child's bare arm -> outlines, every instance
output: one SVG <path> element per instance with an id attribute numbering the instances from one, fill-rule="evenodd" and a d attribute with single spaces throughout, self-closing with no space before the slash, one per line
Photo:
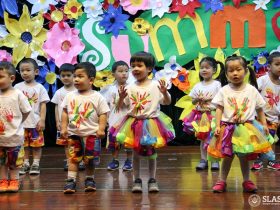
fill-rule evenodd
<path id="1" fill-rule="evenodd" d="M 68 129 L 67 131 L 68 124 L 68 120 L 69 122 L 67 110 L 65 107 L 62 112 L 61 127 L 61 137 L 66 139 L 67 137 L 68 139 Z"/>
<path id="2" fill-rule="evenodd" d="M 100 139 L 105 137 L 105 130 L 107 122 L 107 113 L 103 113 L 105 114 L 101 114 L 99 117 L 99 129 L 98 129 L 96 134 L 97 138 L 101 138 Z"/>
<path id="3" fill-rule="evenodd" d="M 267 135 L 269 134 L 269 130 L 267 126 L 266 118 L 264 112 L 262 108 L 260 108 L 256 110 L 258 118 L 263 126 L 264 130 Z"/>
<path id="4" fill-rule="evenodd" d="M 58 109 L 58 105 L 56 103 L 55 108 L 55 113 L 56 127 L 59 132 L 61 129 L 61 127 L 59 117 Z"/>
<path id="5" fill-rule="evenodd" d="M 40 104 L 40 118 L 39 122 L 38 122 L 36 127 L 38 131 L 43 131 L 45 129 L 45 125 L 46 111 L 46 104 L 47 103 L 43 102 L 41 103 Z"/>
<path id="6" fill-rule="evenodd" d="M 224 107 L 219 105 L 218 105 L 216 109 L 216 127 L 215 134 L 217 137 L 220 133 L 220 125 L 223 111 Z"/>
<path id="7" fill-rule="evenodd" d="M 118 92 L 119 94 L 119 99 L 117 104 L 116 107 L 117 111 L 118 109 L 122 109 L 123 108 L 125 104 L 124 105 L 124 100 L 127 95 L 127 90 L 126 92 L 125 86 L 121 85 Z"/>

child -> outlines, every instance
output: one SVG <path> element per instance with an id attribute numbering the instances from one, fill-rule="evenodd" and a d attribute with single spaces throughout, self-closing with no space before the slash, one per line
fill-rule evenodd
<path id="1" fill-rule="evenodd" d="M 26 97 L 24 96 L 22 92 L 12 87 L 12 83 L 15 81 L 16 71 L 13 65 L 7 62 L 0 62 L 0 192 L 18 192 L 20 187 L 19 178 L 19 168 L 23 163 L 23 149 L 21 149 L 23 142 L 24 131 L 22 126 L 22 122 L 26 119 L 31 110 L 31 108 Z M 10 172 L 8 177 L 8 171 Z"/>
<path id="2" fill-rule="evenodd" d="M 44 139 L 43 130 L 45 129 L 46 103 L 50 100 L 47 92 L 43 86 L 35 81 L 35 76 L 38 75 L 39 67 L 35 60 L 31 58 L 25 58 L 20 62 L 19 67 L 21 76 L 24 81 L 15 85 L 15 88 L 21 90 L 28 100 L 32 108 L 32 110 L 27 119 L 24 121 L 23 126 L 25 130 L 24 137 L 25 137 L 24 144 L 24 149 L 25 153 L 24 160 L 24 164 L 19 173 L 22 175 L 29 171 L 29 175 L 36 175 L 40 174 L 40 166 L 39 166 L 42 153 L 42 146 L 44 146 Z M 30 168 L 29 157 L 29 152 L 30 148 L 32 151 L 33 159 L 33 163 Z"/>
<path id="3" fill-rule="evenodd" d="M 157 154 L 155 149 L 165 146 L 168 142 L 174 138 L 174 130 L 170 118 L 160 113 L 160 104 L 167 105 L 171 103 L 171 97 L 167 90 L 165 81 L 156 82 L 148 79 L 148 76 L 155 66 L 155 59 L 152 54 L 145 52 L 138 52 L 133 55 L 130 60 L 130 64 L 132 69 L 132 73 L 136 80 L 133 84 L 127 86 L 126 89 L 122 86 L 120 87 L 119 94 L 120 99 L 118 105 L 120 108 L 124 105 L 128 106 L 127 116 L 119 123 L 112 127 L 111 126 L 110 133 L 111 137 L 110 140 L 112 144 L 116 140 L 127 148 L 133 148 L 134 150 L 133 164 L 134 178 L 134 182 L 132 192 L 142 192 L 142 181 L 140 177 L 140 156 L 148 156 L 149 162 L 149 172 L 150 178 L 148 182 L 148 188 L 149 192 L 158 192 L 159 190 L 157 182 L 155 178 L 156 174 L 156 162 Z"/>
<path id="4" fill-rule="evenodd" d="M 107 114 L 110 110 L 105 99 L 99 93 L 91 89 L 96 75 L 96 70 L 94 65 L 88 62 L 82 62 L 84 63 L 77 64 L 74 71 L 74 86 L 78 89 L 67 94 L 62 103 L 63 110 L 62 114 L 61 131 L 61 137 L 68 140 L 69 155 L 68 166 L 68 178 L 64 190 L 65 195 L 66 194 L 76 193 L 76 182 L 78 167 L 78 163 L 82 160 L 84 160 L 86 167 L 85 192 L 96 191 L 96 185 L 94 179 L 94 173 L 95 165 L 99 164 L 99 156 L 101 148 L 101 140 L 99 140 L 105 136 L 105 129 L 107 121 Z"/>
<path id="5" fill-rule="evenodd" d="M 221 88 L 212 101 L 217 106 L 216 113 L 216 122 L 215 137 L 211 139 L 210 143 L 207 150 L 208 151 L 209 159 L 214 158 L 224 158 L 222 164 L 220 180 L 216 182 L 213 188 L 213 192 L 222 192 L 226 191 L 226 180 L 235 154 L 238 156 L 243 177 L 243 188 L 244 192 L 256 192 L 257 188 L 252 181 L 249 180 L 249 166 L 248 155 L 254 153 L 260 153 L 264 151 L 268 151 L 271 147 L 269 143 L 266 139 L 266 135 L 268 135 L 268 130 L 263 109 L 265 102 L 255 87 L 245 82 L 244 79 L 246 74 L 250 69 L 250 81 L 257 86 L 254 71 L 248 67 L 245 59 L 240 56 L 231 56 L 225 60 L 225 71 L 224 75 L 228 78 L 229 84 Z M 255 113 L 256 111 L 262 125 L 254 121 L 255 117 Z"/>
<path id="6" fill-rule="evenodd" d="M 61 125 L 61 119 L 62 109 L 61 105 L 65 96 L 70 92 L 75 90 L 73 79 L 74 66 L 72 64 L 64 63 L 59 69 L 59 71 L 60 79 L 64 86 L 55 92 L 55 93 L 51 101 L 55 104 L 55 115 L 57 131 L 57 139 L 56 144 L 65 146 L 66 163 L 63 170 L 67 171 L 68 169 L 68 154 L 67 139 L 62 139 L 60 135 Z M 85 168 L 82 160 L 79 165 L 79 170 L 84 170 Z"/>
<path id="7" fill-rule="evenodd" d="M 216 73 L 217 69 L 217 64 L 221 65 L 221 70 L 223 70 L 223 64 L 217 61 L 211 57 L 204 57 L 200 62 L 200 70 L 199 74 L 202 81 L 194 86 L 189 95 L 192 99 L 192 103 L 196 106 L 194 110 L 183 120 L 184 130 L 188 133 L 192 134 L 194 131 L 197 139 L 201 141 L 200 144 L 201 159 L 199 164 L 196 167 L 197 170 L 203 170 L 208 168 L 207 158 L 206 153 L 207 153 L 206 142 L 210 138 L 211 126 L 211 122 L 214 114 L 215 106 L 211 102 L 211 101 L 221 87 L 220 81 L 213 80 L 212 76 Z M 219 170 L 219 162 L 211 162 L 211 170 Z"/>
<path id="8" fill-rule="evenodd" d="M 270 134 L 274 137 L 276 133 L 279 124 L 280 106 L 279 98 L 280 96 L 280 78 L 279 80 L 280 72 L 280 52 L 274 52 L 268 56 L 268 70 L 269 70 L 268 74 L 261 77 L 257 80 L 258 84 L 258 88 L 262 96 L 266 102 L 264 109 Z M 263 160 L 268 159 L 267 169 L 268 168 L 275 170 L 280 170 L 280 163 L 275 160 L 275 154 L 272 150 L 265 154 L 261 154 L 259 158 L 255 161 L 251 169 L 254 170 L 260 170 L 263 166 Z"/>
<path id="9" fill-rule="evenodd" d="M 126 82 L 128 78 L 128 74 L 129 70 L 128 64 L 123 61 L 118 61 L 113 64 L 112 68 L 113 76 L 114 76 L 116 80 L 113 85 L 109 85 L 102 89 L 100 92 L 106 99 L 109 106 L 111 110 L 108 118 L 109 128 L 115 124 L 118 120 L 123 118 L 127 113 L 127 107 L 125 106 L 121 108 L 116 107 L 119 97 L 118 91 L 120 86 L 128 84 Z M 107 148 L 112 151 L 113 160 L 108 165 L 107 169 L 110 170 L 115 170 L 119 168 L 118 153 L 119 155 L 119 147 L 115 148 L 109 144 L 109 140 L 108 138 L 107 144 Z M 127 158 L 123 166 L 123 171 L 128 171 L 132 170 L 132 163 L 131 159 L 132 157 L 132 153 L 131 149 L 126 149 L 126 152 Z"/>

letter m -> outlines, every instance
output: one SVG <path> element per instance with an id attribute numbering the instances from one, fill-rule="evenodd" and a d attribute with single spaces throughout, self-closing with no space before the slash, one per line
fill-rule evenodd
<path id="1" fill-rule="evenodd" d="M 265 47 L 266 43 L 266 25 L 265 14 L 261 9 L 254 11 L 255 5 L 245 5 L 239 8 L 236 8 L 232 6 L 225 6 L 223 11 L 219 11 L 211 16 L 210 21 L 210 48 L 226 48 L 226 24 L 230 22 L 230 35 L 232 44 L 232 48 L 240 48 L 244 47 L 244 38 L 245 34 L 244 30 L 246 20 L 248 23 L 248 47 L 252 48 Z"/>

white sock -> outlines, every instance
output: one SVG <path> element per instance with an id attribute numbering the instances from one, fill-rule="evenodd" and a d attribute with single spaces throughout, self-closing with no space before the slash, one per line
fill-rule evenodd
<path id="1" fill-rule="evenodd" d="M 68 171 L 68 177 L 66 178 L 71 179 L 73 179 L 75 182 L 77 177 L 77 172 L 75 171 Z"/>
<path id="2" fill-rule="evenodd" d="M 39 166 L 40 160 L 41 159 L 33 159 L 33 165 L 35 165 Z"/>

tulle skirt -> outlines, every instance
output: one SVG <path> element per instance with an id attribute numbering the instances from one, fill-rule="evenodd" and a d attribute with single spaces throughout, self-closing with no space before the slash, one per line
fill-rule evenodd
<path id="1" fill-rule="evenodd" d="M 108 148 L 114 149 L 116 147 L 120 144 L 123 144 L 125 148 L 131 148 L 135 150 L 140 155 L 146 156 L 150 156 L 155 153 L 155 149 L 163 147 L 170 141 L 175 138 L 175 132 L 170 118 L 166 115 L 161 112 L 160 116 L 156 118 L 144 119 L 138 119 L 128 116 L 125 117 L 121 122 L 116 125 L 111 127 L 109 131 L 109 144 Z"/>

